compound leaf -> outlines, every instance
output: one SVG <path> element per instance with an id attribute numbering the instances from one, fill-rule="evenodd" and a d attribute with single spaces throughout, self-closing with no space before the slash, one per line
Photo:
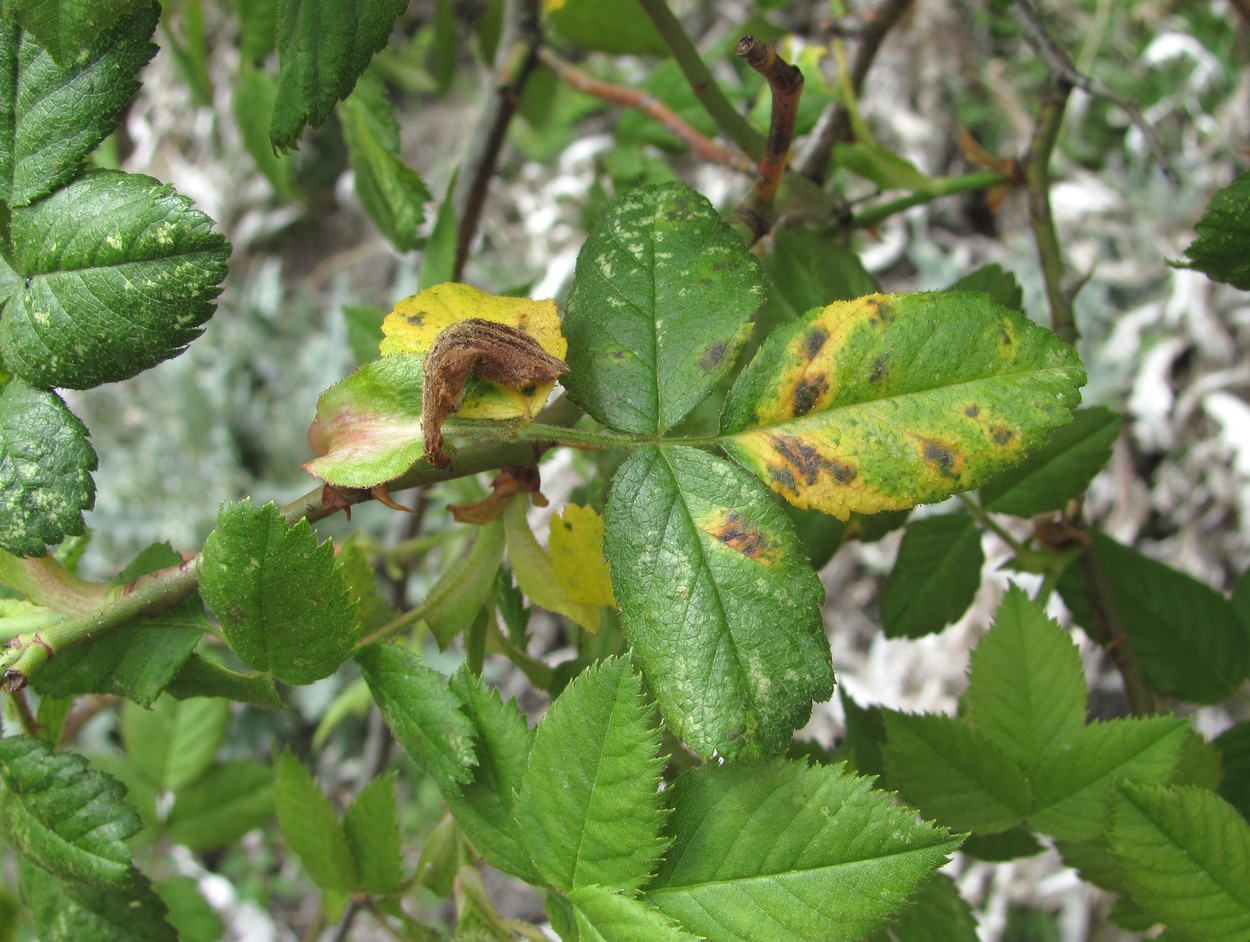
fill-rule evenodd
<path id="1" fill-rule="evenodd" d="M 1238 942 L 1250 936 L 1250 827 L 1229 804 L 1210 791 L 1196 787 L 1126 786 L 1119 789 L 1113 804 L 1114 817 L 1109 837 L 1111 849 L 1133 900 L 1181 937 L 1209 942 Z"/>
<path id="2" fill-rule="evenodd" d="M 997 306 L 984 295 L 945 292 L 903 296 L 872 295 L 850 302 L 835 302 L 773 332 L 732 388 L 720 421 L 724 449 L 794 505 L 815 508 L 845 520 L 851 512 L 870 513 L 935 501 L 981 484 L 1043 442 L 1050 430 L 1067 422 L 1086 377 L 1074 350 L 1018 313 Z"/>
<path id="3" fill-rule="evenodd" d="M 663 762 L 656 756 L 661 737 L 642 698 L 642 684 L 628 658 L 612 658 L 584 671 L 565 688 L 538 726 L 516 803 L 516 817 L 535 862 L 548 883 L 565 890 L 592 884 L 637 889 L 649 876 L 665 844 L 659 834 L 662 821 L 658 792 Z"/>
<path id="4" fill-rule="evenodd" d="M 330 541 L 318 545 L 315 533 L 304 519 L 289 529 L 273 502 L 258 508 L 246 500 L 221 509 L 216 527 L 205 542 L 201 567 L 200 591 L 221 621 L 222 629 L 235 652 L 254 669 L 267 671 L 289 684 L 307 684 L 332 674 L 351 653 L 358 635 L 353 606 L 335 561 Z"/>
<path id="5" fill-rule="evenodd" d="M 44 556 L 47 544 L 58 544 L 66 537 L 85 533 L 83 513 L 94 505 L 95 489 L 92 474 L 99 464 L 85 427 L 54 391 L 34 387 L 15 379 L 0 389 L 0 548 L 20 556 Z"/>
<path id="6" fill-rule="evenodd" d="M 125 787 L 112 777 L 90 768 L 83 757 L 70 753 L 53 753 L 51 744 L 43 740 L 0 738 L 0 780 L 3 784 L 3 800 L 0 804 L 0 821 L 9 844 L 40 867 L 65 880 L 100 886 L 124 885 L 131 876 L 130 850 L 124 841 L 142 828 L 138 814 L 124 801 Z"/>
<path id="7" fill-rule="evenodd" d="M 855 777 L 840 767 L 810 767 L 802 763 L 773 760 L 758 764 L 706 765 L 682 776 L 664 795 L 672 813 L 666 829 L 674 839 L 655 880 L 645 888 L 646 898 L 689 932 L 725 942 L 755 942 L 762 939 L 784 939 L 796 942 L 857 942 L 890 917 L 942 864 L 959 843 L 943 828 L 917 820 L 912 810 L 894 804 L 890 795 L 871 789 L 869 779 Z"/>
<path id="8" fill-rule="evenodd" d="M 654 435 L 670 429 L 704 399 L 733 366 L 750 328 L 750 319 L 764 297 L 759 266 L 735 232 L 721 219 L 710 202 L 684 185 L 676 183 L 635 188 L 602 212 L 579 254 L 563 325 L 569 342 L 569 373 L 561 380 L 573 400 L 601 423 L 620 431 Z"/>
<path id="9" fill-rule="evenodd" d="M 151 39 L 161 10 L 156 3 L 141 3 L 130 12 L 108 7 L 137 6 L 132 0 L 112 0 L 111 4 L 92 0 L 16 0 L 15 17 L 6 15 L 0 28 L 0 155 L 0 199 L 15 207 L 25 206 L 63 186 L 81 171 L 86 158 L 116 126 L 118 114 L 139 90 L 138 73 L 158 49 Z"/>
<path id="10" fill-rule="evenodd" d="M 279 0 L 277 12 L 277 44 L 279 56 L 279 81 L 270 136 L 276 148 L 287 149 L 294 145 L 306 124 L 318 126 L 328 117 L 335 103 L 349 94 L 375 54 L 385 46 L 396 17 L 406 9 L 408 0 Z"/>
<path id="11" fill-rule="evenodd" d="M 212 219 L 190 207 L 190 201 L 147 176 L 102 170 L 85 174 L 69 185 L 28 206 L 14 208 L 12 218 L 13 264 L 25 287 L 8 300 L 0 326 L 0 340 L 9 369 L 34 384 L 81 389 L 127 378 L 178 354 L 201 333 L 226 274 L 229 249 L 222 235 L 212 232 Z"/>
<path id="12" fill-rule="evenodd" d="M 820 613 L 824 593 L 787 516 L 756 481 L 727 462 L 695 449 L 679 447 L 639 449 L 623 464 L 612 482 L 605 519 L 605 548 L 623 626 L 669 728 L 702 756 L 753 756 L 780 751 L 810 715 L 812 701 L 828 699 L 833 690 L 833 667 Z"/>
<path id="13" fill-rule="evenodd" d="M 894 565 L 881 590 L 881 617 L 886 636 L 916 638 L 939 631 L 960 618 L 971 604 L 980 585 L 984 556 L 979 528 L 968 514 L 959 513 L 935 516 L 913 521 L 907 525 Z"/>

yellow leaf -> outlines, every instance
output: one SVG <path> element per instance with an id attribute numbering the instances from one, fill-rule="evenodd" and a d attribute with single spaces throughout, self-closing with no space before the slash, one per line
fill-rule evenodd
<path id="1" fill-rule="evenodd" d="M 517 494 L 503 513 L 508 558 L 519 586 L 535 605 L 564 616 L 593 634 L 598 632 L 602 616 L 600 607 L 579 602 L 571 597 L 557 577 L 550 556 L 538 543 L 526 519 L 526 510 L 529 503 L 528 494 Z"/>
<path id="2" fill-rule="evenodd" d="M 383 357 L 401 353 L 425 354 L 441 331 L 454 324 L 473 317 L 514 327 L 528 334 L 549 354 L 563 360 L 568 345 L 561 331 L 559 315 L 554 301 L 489 295 L 468 285 L 444 282 L 398 302 L 381 324 L 384 336 L 379 349 Z M 530 420 L 543 408 L 555 382 L 540 383 L 523 391 L 472 379 L 462 406 L 456 412 L 458 417 L 501 420 L 521 418 Z"/>
<path id="3" fill-rule="evenodd" d="M 556 577 L 573 600 L 586 605 L 615 606 L 608 568 L 603 556 L 604 526 L 603 518 L 592 508 L 571 504 L 566 506 L 562 514 L 554 517 L 550 524 L 549 551 Z"/>

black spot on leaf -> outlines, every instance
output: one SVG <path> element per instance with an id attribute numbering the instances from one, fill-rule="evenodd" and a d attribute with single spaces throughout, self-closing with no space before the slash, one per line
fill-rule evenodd
<path id="1" fill-rule="evenodd" d="M 828 388 L 828 381 L 826 375 L 820 374 L 812 378 L 803 377 L 796 386 L 792 396 L 793 406 L 793 415 L 797 417 L 805 415 L 813 409 L 821 397 Z"/>

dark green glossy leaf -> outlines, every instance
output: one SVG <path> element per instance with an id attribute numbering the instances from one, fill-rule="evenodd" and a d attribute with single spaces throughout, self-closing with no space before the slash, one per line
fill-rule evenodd
<path id="1" fill-rule="evenodd" d="M 123 882 L 115 886 L 101 887 L 59 878 L 22 859 L 18 864 L 22 896 L 42 942 L 179 942 L 178 935 L 166 919 L 167 906 L 153 891 L 150 881 L 141 873 L 130 867 Z"/>
<path id="2" fill-rule="evenodd" d="M 978 939 L 976 918 L 969 904 L 961 895 L 952 877 L 939 874 L 924 886 L 912 899 L 899 916 L 890 924 L 889 933 L 893 942 L 974 942 Z"/>
<path id="3" fill-rule="evenodd" d="M 13 206 L 24 206 L 54 191 L 79 173 L 88 155 L 116 126 L 118 114 L 139 89 L 138 73 L 158 49 L 151 41 L 160 11 L 156 3 L 120 0 L 12 0 L 17 4 L 16 19 L 6 15 L 0 23 L 0 198 Z M 23 22 L 41 41 L 17 28 Z"/>
<path id="4" fill-rule="evenodd" d="M 916 638 L 939 631 L 960 618 L 967 611 L 980 585 L 984 557 L 980 532 L 974 520 L 968 514 L 959 513 L 935 516 L 912 521 L 906 528 L 893 568 L 881 588 L 881 614 L 885 636 Z"/>
<path id="5" fill-rule="evenodd" d="M 88 439 L 87 429 L 56 393 L 15 380 L 0 388 L 0 548 L 20 556 L 45 556 L 47 544 L 58 544 L 67 536 L 85 533 L 84 511 L 92 509 L 96 495 L 92 473 L 98 466 L 97 456 Z"/>
<path id="6" fill-rule="evenodd" d="M 642 698 L 642 685 L 628 658 L 612 658 L 585 671 L 562 692 L 538 726 L 514 812 L 529 852 L 548 883 L 560 889 L 597 885 L 636 889 L 649 877 L 666 844 L 659 834 L 662 821 L 659 790 L 663 762 L 657 757 L 660 735 Z"/>
<path id="7" fill-rule="evenodd" d="M 0 739 L 0 780 L 3 784 L 3 800 L 0 804 L 0 821 L 9 844 L 40 867 L 66 880 L 99 886 L 123 886 L 131 875 L 130 851 L 125 841 L 140 830 L 141 822 L 135 811 L 124 801 L 125 788 L 113 778 L 89 767 L 84 757 L 70 753 L 54 753 L 46 740 Z"/>
<path id="8" fill-rule="evenodd" d="M 896 805 L 889 794 L 871 789 L 869 779 L 852 776 L 839 767 L 807 767 L 804 763 L 773 761 L 757 764 L 709 765 L 685 774 L 664 793 L 672 813 L 666 829 L 674 838 L 656 879 L 646 889 L 646 898 L 688 931 L 721 942 L 755 942 L 784 939 L 788 942 L 857 942 L 888 919 L 942 864 L 959 843 L 943 829 L 917 820 L 912 810 Z"/>
<path id="9" fill-rule="evenodd" d="M 1203 272 L 1214 280 L 1230 284 L 1243 290 L 1250 290 L 1250 254 L 1246 251 L 1250 243 L 1250 171 L 1239 175 L 1232 183 L 1215 194 L 1195 227 L 1198 238 L 1185 250 L 1192 267 Z"/>
<path id="10" fill-rule="evenodd" d="M 288 529 L 273 502 L 257 509 L 247 500 L 221 510 L 217 526 L 205 542 L 201 567 L 200 590 L 216 614 L 233 649 L 250 666 L 293 684 L 306 684 L 330 675 L 350 656 L 358 637 L 353 607 L 335 562 L 332 543 L 317 544 L 316 535 L 305 520 Z"/>
<path id="11" fill-rule="evenodd" d="M 678 422 L 704 399 L 733 366 L 763 295 L 758 264 L 707 200 L 681 183 L 637 188 L 605 209 L 581 250 L 563 324 L 569 347 L 566 359 L 571 371 L 561 379 L 573 400 L 603 424 L 620 431 L 648 434 L 662 433 Z"/>
<path id="12" fill-rule="evenodd" d="M 403 251 L 417 249 L 421 244 L 419 229 L 425 219 L 423 205 L 433 199 L 419 175 L 405 163 L 400 153 L 399 126 L 393 106 L 387 99 L 385 89 L 380 80 L 367 74 L 361 78 L 352 94 L 339 105 L 339 112 L 349 156 L 355 175 L 356 192 L 367 214 L 397 250 Z"/>
<path id="13" fill-rule="evenodd" d="M 980 490 L 981 503 L 986 510 L 1026 517 L 1063 509 L 1065 504 L 1082 493 L 1093 478 L 1107 463 L 1120 428 L 1121 415 L 1103 407 L 1076 410 L 1072 423 L 1052 432 L 1048 441 L 1017 466 L 1001 472 L 989 480 Z"/>
<path id="14" fill-rule="evenodd" d="M 306 125 L 319 126 L 329 115 L 336 102 L 348 95 L 376 52 L 385 46 L 395 19 L 407 6 L 407 0 L 279 0 L 277 12 L 277 43 L 279 55 L 279 75 L 278 90 L 270 136 L 275 146 L 284 149 L 292 147 Z"/>
<path id="15" fill-rule="evenodd" d="M 15 270 L 26 280 L 24 290 L 7 304 L 0 325 L 0 343 L 12 372 L 35 384 L 83 388 L 127 378 L 178 354 L 201 333 L 204 322 L 211 316 L 225 274 L 229 248 L 208 217 L 190 206 L 190 201 L 148 177 L 111 171 L 92 171 L 35 204 L 13 209 L 12 226 Z"/>
<path id="16" fill-rule="evenodd" d="M 356 658 L 371 692 L 396 738 L 412 758 L 430 774 L 445 793 L 455 792 L 458 785 L 470 781 L 476 759 L 473 726 L 460 708 L 460 701 L 449 689 L 446 678 L 424 665 L 418 656 L 394 645 L 373 644 L 359 650 Z"/>
<path id="17" fill-rule="evenodd" d="M 833 672 L 820 612 L 824 592 L 788 519 L 758 483 L 730 463 L 687 447 L 648 448 L 635 452 L 614 476 L 606 512 L 605 549 L 623 626 L 671 730 L 702 756 L 747 757 L 779 752 L 809 716 L 812 702 L 826 699 L 833 691 Z"/>

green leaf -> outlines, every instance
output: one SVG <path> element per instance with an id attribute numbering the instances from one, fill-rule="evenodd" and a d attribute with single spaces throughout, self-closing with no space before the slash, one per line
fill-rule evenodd
<path id="1" fill-rule="evenodd" d="M 1091 724 L 1070 740 L 1056 745 L 1034 778 L 1035 806 L 1029 820 L 1033 827 L 1059 840 L 1081 841 L 1095 838 L 1105 829 L 1108 819 L 1108 803 L 1118 783 L 1162 784 L 1168 781 L 1179 760 L 1188 727 L 1187 721 L 1180 718 L 1162 716 L 1146 718 L 1123 719 Z"/>
<path id="2" fill-rule="evenodd" d="M 835 160 L 836 164 L 876 184 L 883 189 L 905 189 L 923 193 L 929 190 L 931 180 L 910 161 L 898 154 L 871 142 L 851 143 L 840 143 L 835 146 Z"/>
<path id="3" fill-rule="evenodd" d="M 433 777 L 445 794 L 455 791 L 458 785 L 469 781 L 476 758 L 473 739 L 474 731 L 470 721 L 460 709 L 459 700 L 449 689 L 444 677 L 424 665 L 418 656 L 394 645 L 372 644 L 357 651 L 356 660 L 389 727 L 411 758 Z"/>
<path id="4" fill-rule="evenodd" d="M 974 292 L 987 294 L 993 302 L 1005 308 L 1024 313 L 1023 291 L 1015 275 L 998 264 L 992 263 L 981 267 L 961 277 L 947 289 L 951 291 Z"/>
<path id="5" fill-rule="evenodd" d="M 401 889 L 400 841 L 395 792 L 397 773 L 392 772 L 371 780 L 360 792 L 345 814 L 343 824 L 347 841 L 351 849 L 357 875 L 356 889 L 369 895 L 386 896 L 396 894 Z"/>
<path id="6" fill-rule="evenodd" d="M 396 17 L 407 7 L 407 0 L 279 0 L 277 12 L 277 42 L 279 57 L 278 93 L 270 133 L 274 146 L 283 149 L 292 148 L 306 124 L 319 127 L 329 115 L 336 102 L 348 95 L 376 52 L 385 46 Z"/>
<path id="7" fill-rule="evenodd" d="M 774 760 L 755 765 L 734 763 L 699 768 L 682 776 L 664 794 L 672 810 L 667 829 L 674 839 L 655 880 L 646 888 L 646 898 L 688 931 L 721 942 L 757 942 L 768 939 L 808 942 L 856 942 L 890 917 L 945 860 L 958 844 L 944 829 L 917 820 L 912 810 L 895 805 L 888 794 L 871 789 L 869 779 L 855 777 L 838 767 L 808 767 L 804 764 Z"/>
<path id="8" fill-rule="evenodd" d="M 969 514 L 955 513 L 913 520 L 906 528 L 895 562 L 881 589 L 881 614 L 884 631 L 888 638 L 916 638 L 940 631 L 960 618 L 970 606 L 979 587 L 984 559 L 979 528 Z"/>
<path id="9" fill-rule="evenodd" d="M 504 527 L 502 521 L 497 518 L 477 528 L 474 542 L 468 553 L 446 568 L 421 604 L 422 616 L 441 648 L 446 648 L 456 636 L 468 628 L 489 597 L 501 565 L 504 547 Z"/>
<path id="10" fill-rule="evenodd" d="M 124 881 L 115 886 L 101 887 L 59 878 L 26 860 L 19 860 L 19 873 L 22 895 L 41 942 L 177 942 L 179 936 L 166 920 L 167 910 L 165 903 L 154 893 L 147 877 L 130 867 Z"/>
<path id="11" fill-rule="evenodd" d="M 86 528 L 83 513 L 94 505 L 95 489 L 92 474 L 98 464 L 96 453 L 88 440 L 88 430 L 56 393 L 14 379 L 0 390 L 0 548 L 20 556 L 45 556 L 47 544 L 59 544 L 66 536 L 83 534 Z"/>
<path id="12" fill-rule="evenodd" d="M 585 886 L 573 889 L 568 898 L 574 909 L 574 915 L 581 942 L 699 942 L 699 938 L 684 931 L 648 902 L 615 889 L 601 886 Z"/>
<path id="13" fill-rule="evenodd" d="M 3 784 L 3 800 L 0 804 L 0 820 L 8 844 L 40 867 L 62 879 L 100 886 L 123 886 L 131 875 L 130 850 L 124 841 L 139 831 L 142 823 L 134 810 L 124 802 L 125 788 L 113 778 L 90 768 L 83 757 L 70 753 L 54 753 L 46 740 L 0 739 L 0 780 Z"/>
<path id="14" fill-rule="evenodd" d="M 282 710 L 284 704 L 276 689 L 273 678 L 267 674 L 238 672 L 225 667 L 213 657 L 192 652 L 171 680 L 164 686 L 164 690 L 179 700 L 195 697 L 216 697 L 270 710 Z"/>
<path id="15" fill-rule="evenodd" d="M 1204 942 L 1240 942 L 1250 936 L 1250 827 L 1229 804 L 1207 790 L 1196 788 L 1135 787 L 1127 784 L 1116 794 L 1110 845 L 1133 900 L 1179 936 Z"/>
<path id="16" fill-rule="evenodd" d="M 1243 172 L 1232 183 L 1215 194 L 1195 227 L 1198 237 L 1186 250 L 1191 267 L 1203 272 L 1213 280 L 1229 284 L 1243 290 L 1250 290 L 1250 261 L 1246 249 L 1250 242 L 1250 172 Z"/>
<path id="17" fill-rule="evenodd" d="M 269 137 L 269 128 L 273 118 L 277 89 L 276 79 L 267 71 L 245 63 L 242 67 L 234 90 L 233 103 L 234 113 L 243 145 L 261 172 L 279 195 L 292 201 L 298 196 L 298 187 L 295 180 L 295 162 L 292 155 L 276 151 Z M 244 7 L 253 6 L 249 0 L 245 0 Z M 368 359 L 376 355 L 376 345 L 373 353 Z"/>
<path id="18" fill-rule="evenodd" d="M 955 830 L 994 834 L 1019 824 L 1029 812 L 1032 791 L 1021 769 L 985 735 L 954 718 L 934 715 L 913 715 L 890 711 L 885 714 L 887 742 L 884 752 L 888 780 L 904 799 L 919 808 L 922 813 Z"/>
<path id="19" fill-rule="evenodd" d="M 835 302 L 773 332 L 732 388 L 721 419 L 724 449 L 792 503 L 846 518 L 852 512 L 871 513 L 935 501 L 979 485 L 1044 441 L 1050 430 L 1068 421 L 1086 376 L 1073 349 L 1019 314 L 996 306 L 983 295 L 933 293 L 902 296 L 873 295 L 853 302 Z"/>
<path id="20" fill-rule="evenodd" d="M 474 747 L 477 761 L 472 771 L 472 780 L 444 795 L 462 831 L 482 856 L 495 867 L 537 885 L 542 883 L 514 817 L 516 795 L 522 783 L 533 738 L 514 701 L 504 704 L 499 695 L 478 676 L 463 668 L 451 677 L 450 686 L 475 730 Z"/>
<path id="21" fill-rule="evenodd" d="M 667 842 L 662 839 L 659 788 L 663 763 L 657 756 L 661 736 L 642 698 L 642 685 L 628 658 L 609 658 L 582 673 L 558 696 L 537 729 L 514 812 L 529 852 L 548 883 L 560 889 L 597 885 L 636 889 L 649 877 Z"/>
<path id="22" fill-rule="evenodd" d="M 891 938 L 897 942 L 974 942 L 978 939 L 976 918 L 969 904 L 961 895 L 954 881 L 948 876 L 939 873 L 920 890 L 889 928 Z"/>
<path id="23" fill-rule="evenodd" d="M 633 189 L 602 212 L 579 254 L 563 324 L 569 347 L 566 359 L 570 370 L 561 380 L 572 399 L 598 421 L 620 431 L 654 435 L 668 430 L 702 402 L 734 364 L 763 295 L 758 263 L 706 198 L 677 183 Z"/>
<path id="24" fill-rule="evenodd" d="M 240 31 L 240 38 L 239 42 L 241 55 L 248 63 L 259 64 L 274 50 L 276 43 L 277 11 L 279 0 L 234 0 L 233 4 L 238 15 Z"/>
<path id="25" fill-rule="evenodd" d="M 177 701 L 170 697 L 161 697 L 148 710 L 129 702 L 123 706 L 120 723 L 122 741 L 136 772 L 146 778 L 153 787 L 162 791 L 175 791 L 199 777 L 209 766 L 224 740 L 230 723 L 230 706 L 225 700 L 200 698 Z"/>
<path id="26" fill-rule="evenodd" d="M 246 500 L 221 509 L 217 525 L 204 544 L 200 584 L 201 592 L 218 617 L 230 645 L 251 668 L 267 671 L 289 684 L 307 684 L 334 673 L 353 650 L 358 635 L 353 610 L 329 541 L 318 545 L 315 533 L 304 519 L 288 529 L 275 503 L 256 508 Z"/>
<path id="27" fill-rule="evenodd" d="M 850 300 L 877 292 L 879 288 L 876 280 L 863 266 L 858 254 L 833 237 L 805 229 L 784 228 L 773 233 L 773 250 L 764 257 L 763 266 L 769 287 L 767 300 L 759 312 L 759 324 L 778 324 L 797 320 L 813 308 L 823 307 L 833 301 Z"/>
<path id="28" fill-rule="evenodd" d="M 1250 722 L 1242 722 L 1226 730 L 1214 740 L 1215 747 L 1219 750 L 1224 774 L 1218 794 L 1240 811 L 1243 816 L 1250 820 Z"/>
<path id="29" fill-rule="evenodd" d="M 585 49 L 624 55 L 667 54 L 668 48 L 637 0 L 544 0 L 544 11 L 549 21 L 569 40 Z"/>
<path id="30" fill-rule="evenodd" d="M 1161 693 L 1200 703 L 1218 703 L 1232 694 L 1246 678 L 1250 668 L 1250 629 L 1241 623 L 1231 603 L 1214 589 L 1096 531 L 1091 550 L 1110 588 L 1113 599 L 1139 663 L 1154 687 Z M 1088 625 L 1089 607 L 1069 576 L 1058 586 L 1078 622 Z"/>
<path id="31" fill-rule="evenodd" d="M 359 365 L 377 358 L 382 337 L 381 324 L 388 311 L 380 306 L 363 304 L 361 305 L 345 305 L 342 310 L 343 317 L 346 327 L 348 339 L 354 358 Z"/>
<path id="32" fill-rule="evenodd" d="M 334 486 L 369 488 L 400 476 L 424 457 L 421 415 L 424 354 L 397 353 L 366 364 L 320 395 L 316 416 L 308 432 L 308 441 L 316 457 L 303 465 L 307 471 Z"/>
<path id="33" fill-rule="evenodd" d="M 169 909 L 167 920 L 176 928 L 180 942 L 220 942 L 225 934 L 225 926 L 221 918 L 200 892 L 196 879 L 188 876 L 181 876 L 163 880 L 153 888 Z"/>
<path id="34" fill-rule="evenodd" d="M 167 832 L 171 840 L 198 852 L 230 846 L 245 833 L 266 823 L 274 814 L 274 778 L 272 769 L 265 763 L 241 760 L 215 764 L 194 781 L 178 791 L 166 821 Z"/>
<path id="35" fill-rule="evenodd" d="M 0 128 L 0 199 L 14 207 L 26 206 L 69 182 L 81 172 L 86 158 L 116 127 L 118 114 L 139 90 L 138 72 L 158 50 L 151 40 L 160 11 L 156 3 L 143 3 L 129 13 L 107 8 L 133 4 L 125 0 L 60 2 L 49 0 L 19 0 L 15 18 L 5 15 L 0 32 Z M 40 37 L 45 45 L 18 29 L 19 20 Z M 84 37 L 84 19 L 90 31 Z"/>
<path id="36" fill-rule="evenodd" d="M 366 213 L 397 250 L 406 251 L 419 248 L 422 242 L 418 231 L 425 219 L 423 206 L 433 198 L 419 175 L 405 163 L 400 153 L 399 126 L 394 109 L 380 80 L 367 74 L 361 78 L 352 94 L 339 105 L 339 112 L 350 161 L 355 174 L 356 192 Z"/>
<path id="37" fill-rule="evenodd" d="M 1047 442 L 1017 466 L 995 475 L 980 490 L 981 505 L 989 511 L 1027 517 L 1063 509 L 1067 502 L 1085 491 L 1093 478 L 1108 462 L 1121 425 L 1121 415 L 1104 407 L 1076 410 L 1072 423 L 1054 431 Z"/>
<path id="38" fill-rule="evenodd" d="M 1000 604 L 992 627 L 971 653 L 968 689 L 961 703 L 964 719 L 986 736 L 1032 779 L 1048 759 L 1064 743 L 1080 736 L 1084 729 L 1086 691 L 1079 653 L 1066 632 L 1046 617 L 1045 612 L 1018 587 L 1011 588 Z"/>
<path id="39" fill-rule="evenodd" d="M 90 172 L 37 203 L 12 210 L 13 268 L 25 279 L 23 291 L 6 304 L 0 326 L 0 340 L 8 367 L 31 383 L 80 389 L 125 379 L 179 354 L 198 335 L 215 308 L 215 299 L 226 274 L 229 248 L 221 234 L 212 232 L 212 219 L 190 207 L 190 201 L 148 177 L 105 170 Z"/>
<path id="40" fill-rule="evenodd" d="M 647 447 L 632 454 L 613 479 L 606 511 L 605 548 L 623 627 L 670 729 L 699 754 L 748 757 L 780 751 L 809 716 L 812 702 L 827 699 L 834 689 L 831 659 L 820 612 L 824 593 L 788 518 L 755 481 L 729 463 L 687 447 Z"/>
<path id="41" fill-rule="evenodd" d="M 330 804 L 313 778 L 295 755 L 283 750 L 274 759 L 274 797 L 279 825 L 287 844 L 300 860 L 312 881 L 324 891 L 351 892 L 358 882 L 353 858 L 347 837 Z"/>
<path id="42" fill-rule="evenodd" d="M 423 252 L 418 273 L 418 286 L 424 288 L 453 280 L 455 273 L 455 257 L 457 250 L 457 222 L 454 196 L 459 172 L 457 168 L 453 173 L 438 209 L 433 227 Z"/>

